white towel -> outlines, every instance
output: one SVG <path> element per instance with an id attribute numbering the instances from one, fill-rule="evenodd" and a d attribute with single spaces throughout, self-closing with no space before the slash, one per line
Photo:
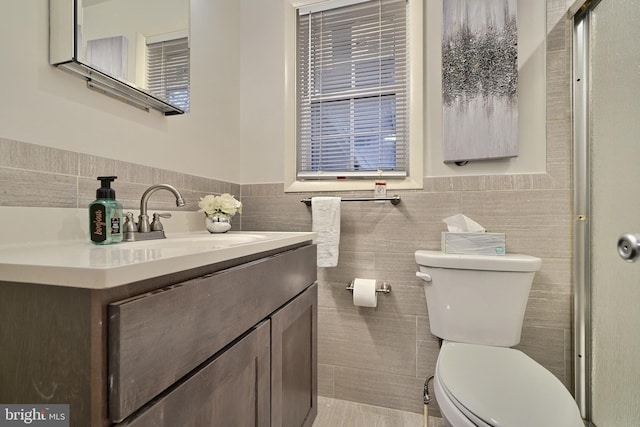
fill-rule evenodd
<path id="1" fill-rule="evenodd" d="M 312 231 L 317 232 L 318 236 L 314 241 L 317 245 L 317 267 L 335 267 L 338 263 L 340 232 L 340 205 L 341 201 L 340 197 L 312 197 Z"/>

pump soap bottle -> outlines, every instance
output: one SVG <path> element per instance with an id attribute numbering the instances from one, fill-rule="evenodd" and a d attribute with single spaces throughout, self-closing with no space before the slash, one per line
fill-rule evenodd
<path id="1" fill-rule="evenodd" d="M 101 187 L 97 190 L 96 195 L 97 199 L 89 205 L 89 225 L 91 241 L 96 244 L 111 244 L 121 242 L 123 237 L 121 228 L 122 220 L 122 206 L 115 198 L 115 190 L 111 188 L 111 183 L 118 177 L 114 176 L 105 176 L 96 178 L 101 181 Z"/>

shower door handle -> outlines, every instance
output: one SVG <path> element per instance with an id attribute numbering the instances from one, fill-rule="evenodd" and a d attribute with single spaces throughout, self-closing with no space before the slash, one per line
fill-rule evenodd
<path id="1" fill-rule="evenodd" d="M 631 233 L 624 233 L 619 237 L 617 245 L 618 253 L 620 257 L 628 262 L 635 262 L 640 255 L 640 235 Z"/>

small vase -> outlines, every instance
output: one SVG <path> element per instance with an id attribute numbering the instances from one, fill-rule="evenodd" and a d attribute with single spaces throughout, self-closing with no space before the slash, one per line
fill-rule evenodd
<path id="1" fill-rule="evenodd" d="M 211 233 L 223 233 L 227 231 L 231 228 L 231 217 L 224 215 L 205 215 L 205 228 Z"/>

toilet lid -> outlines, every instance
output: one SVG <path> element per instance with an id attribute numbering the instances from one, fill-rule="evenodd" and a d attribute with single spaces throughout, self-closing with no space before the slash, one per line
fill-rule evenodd
<path id="1" fill-rule="evenodd" d="M 458 343 L 444 342 L 438 358 L 437 374 L 445 392 L 462 412 L 473 415 L 491 426 L 522 427 L 556 426 L 561 427 L 584 427 L 577 405 L 564 385 L 552 374 L 521 351 L 507 348 Z"/>

